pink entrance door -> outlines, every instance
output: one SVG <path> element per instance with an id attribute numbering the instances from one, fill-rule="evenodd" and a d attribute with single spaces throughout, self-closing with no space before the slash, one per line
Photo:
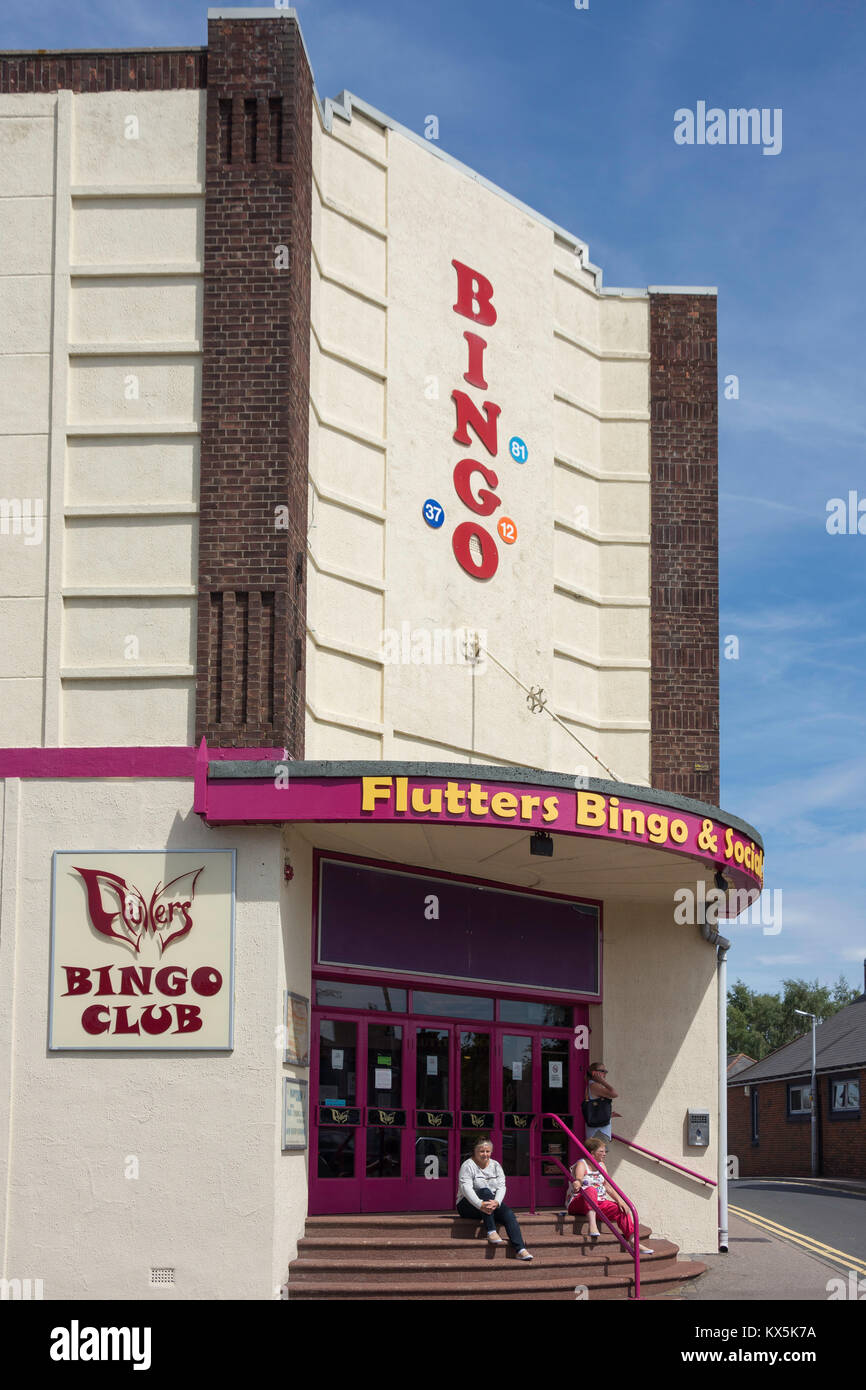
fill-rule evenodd
<path id="1" fill-rule="evenodd" d="M 518 1208 L 529 1203 L 530 1124 L 535 1114 L 555 1112 L 579 1135 L 583 1133 L 580 1109 L 587 1054 L 576 1049 L 572 1030 L 390 1014 L 377 1016 L 340 1010 L 332 1015 L 315 1012 L 313 1026 L 310 1192 L 310 1214 L 388 1211 L 452 1211 L 456 1203 L 458 1171 L 480 1133 L 489 1136 L 507 1177 L 507 1201 Z M 562 1202 L 566 1179 L 550 1165 L 539 1174 L 539 1201 L 552 1207 Z M 541 1150 L 567 1163 L 575 1161 L 563 1132 L 548 1122 L 541 1136 Z"/>
<path id="2" fill-rule="evenodd" d="M 554 1112 L 574 1133 L 581 1134 L 579 1106 L 575 1104 L 585 1069 L 585 1054 L 575 1050 L 573 1038 L 565 1032 L 537 1030 L 526 1031 L 501 1030 L 498 1040 L 496 1067 L 499 1083 L 501 1162 L 507 1176 L 507 1202 L 513 1206 L 526 1206 L 530 1199 L 530 1126 L 536 1115 Z M 538 1184 L 538 1201 L 544 1206 L 558 1206 L 563 1199 L 567 1180 L 553 1163 L 542 1164 Z M 567 1167 L 574 1160 L 567 1137 L 552 1121 L 544 1121 L 541 1136 L 540 1151 L 554 1156 Z"/>
<path id="3" fill-rule="evenodd" d="M 406 1136 L 407 1116 L 406 1093 L 411 1087 L 405 1071 L 407 1022 L 345 1015 L 332 1018 L 317 1016 L 313 1031 L 314 1063 L 312 1083 L 311 1161 L 310 1210 L 312 1214 L 406 1210 L 408 1197 Z"/>
<path id="4" fill-rule="evenodd" d="M 457 1198 L 457 1182 L 460 1165 L 469 1156 L 478 1133 L 491 1134 L 494 1126 L 492 1061 L 494 1041 L 494 1025 L 429 1020 L 413 1022 L 411 1045 L 414 1049 L 415 1096 L 414 1129 L 412 1133 L 412 1172 L 411 1199 L 415 1210 L 454 1210 Z"/>

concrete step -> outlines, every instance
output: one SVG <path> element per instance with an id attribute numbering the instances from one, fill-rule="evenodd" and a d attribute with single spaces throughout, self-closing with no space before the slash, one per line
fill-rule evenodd
<path id="1" fill-rule="evenodd" d="M 533 1262 L 518 1261 L 509 1244 L 491 1247 L 480 1224 L 449 1213 L 356 1214 L 307 1218 L 305 1233 L 289 1271 L 289 1300 L 408 1300 L 627 1299 L 634 1294 L 634 1261 L 605 1227 L 597 1243 L 589 1242 L 585 1217 L 568 1217 L 561 1209 L 534 1213 L 517 1213 Z M 641 1225 L 641 1244 L 650 1244 L 654 1254 L 640 1257 L 641 1295 L 657 1296 L 704 1272 L 704 1264 L 678 1260 L 678 1247 L 668 1240 L 651 1240 L 651 1227 Z"/>
<path id="2" fill-rule="evenodd" d="M 456 1235 L 446 1232 L 420 1235 L 415 1231 L 357 1235 L 338 1232 L 309 1233 L 298 1241 L 299 1252 L 352 1251 L 362 1253 L 366 1250 L 381 1249 L 391 1251 L 406 1250 L 413 1253 L 433 1250 L 462 1255 L 469 1249 L 495 1249 L 500 1247 L 490 1246 L 483 1230 L 474 1231 L 468 1240 L 463 1232 Z M 584 1254 L 597 1249 L 622 1248 L 611 1232 L 605 1230 L 594 1243 L 585 1232 L 564 1235 L 550 1228 L 533 1226 L 521 1219 L 521 1228 L 528 1245 L 531 1239 L 533 1249 L 540 1247 L 552 1249 L 579 1250 Z M 651 1237 L 650 1227 L 641 1226 L 641 1237 L 644 1243 Z M 506 1237 L 503 1227 L 499 1233 L 505 1243 Z"/>
<path id="3" fill-rule="evenodd" d="M 399 1239 L 474 1241 L 484 1242 L 487 1238 L 480 1222 L 461 1218 L 452 1213 L 361 1214 L 307 1217 L 305 1233 L 308 1237 Z M 542 1233 L 570 1240 L 583 1237 L 589 1232 L 585 1217 L 569 1217 L 560 1210 L 533 1214 L 517 1210 L 517 1217 L 529 1245 L 530 1238 L 536 1242 Z M 600 1243 L 617 1243 L 612 1233 L 600 1223 Z M 642 1240 L 650 1235 L 652 1228 L 642 1222 L 640 1229 Z"/>
<path id="4" fill-rule="evenodd" d="M 561 1242 L 559 1248 L 550 1249 L 533 1245 L 533 1262 L 520 1261 L 509 1248 L 499 1247 L 454 1252 L 433 1250 L 411 1252 L 404 1249 L 310 1252 L 304 1249 L 291 1267 L 291 1281 L 296 1284 L 336 1277 L 338 1281 L 388 1284 L 396 1281 L 405 1284 L 471 1281 L 479 1276 L 512 1279 L 525 1277 L 536 1283 L 550 1276 L 565 1277 L 572 1273 L 576 1281 L 585 1281 L 591 1277 L 627 1274 L 633 1270 L 633 1258 L 618 1247 L 585 1255 Z M 658 1241 L 653 1248 L 655 1254 L 641 1257 L 641 1271 L 676 1266 L 678 1247 L 670 1242 Z"/>
<path id="5" fill-rule="evenodd" d="M 576 1277 L 573 1271 L 567 1274 L 548 1272 L 541 1278 L 531 1278 L 525 1270 L 513 1279 L 499 1281 L 490 1277 L 475 1283 L 445 1282 L 425 1285 L 403 1281 L 385 1284 L 379 1282 L 323 1279 L 297 1283 L 289 1279 L 289 1301 L 335 1300 L 358 1301 L 474 1301 L 541 1300 L 574 1301 L 624 1300 L 633 1296 L 633 1275 Z M 705 1272 L 703 1263 L 682 1261 L 661 1271 L 641 1270 L 641 1292 L 650 1296 L 663 1293 Z"/>
<path id="6" fill-rule="evenodd" d="M 334 1265 L 375 1264 L 388 1268 L 400 1263 L 442 1266 L 448 1268 L 466 1265 L 477 1268 L 479 1264 L 505 1260 L 512 1262 L 517 1258 L 506 1241 L 500 1247 L 489 1244 L 486 1240 L 434 1242 L 414 1239 L 339 1238 L 303 1237 L 298 1244 L 298 1263 L 325 1262 Z M 579 1238 L 569 1241 L 547 1235 L 535 1234 L 528 1246 L 535 1257 L 548 1263 L 560 1264 L 578 1261 L 597 1264 L 620 1259 L 631 1261 L 631 1256 L 615 1241 L 591 1243 Z M 658 1240 L 649 1243 L 655 1258 L 668 1258 L 677 1253 L 677 1247 L 670 1242 Z M 641 1243 L 647 1244 L 647 1236 Z"/>

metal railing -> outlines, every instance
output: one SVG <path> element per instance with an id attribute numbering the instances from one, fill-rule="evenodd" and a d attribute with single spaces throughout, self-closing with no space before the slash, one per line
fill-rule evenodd
<path id="1" fill-rule="evenodd" d="M 717 1187 L 716 1181 L 708 1178 L 700 1173 L 643 1147 L 618 1135 L 612 1135 L 613 1140 L 636 1150 L 658 1162 L 677 1169 L 695 1178 L 712 1187 Z"/>
<path id="2" fill-rule="evenodd" d="M 530 1128 L 530 1211 L 534 1215 L 537 1209 L 536 1196 L 536 1165 L 538 1161 L 554 1163 L 561 1169 L 567 1178 L 571 1181 L 571 1173 L 555 1155 L 541 1154 L 537 1144 L 539 1122 L 549 1119 L 559 1126 L 575 1145 L 583 1157 L 593 1168 L 599 1170 L 590 1153 L 558 1116 L 550 1111 L 535 1115 Z M 595 1199 L 585 1188 L 582 1193 L 596 1211 L 597 1215 L 612 1232 L 620 1245 L 634 1259 L 634 1300 L 640 1300 L 640 1229 L 637 1208 L 606 1172 L 603 1179 L 622 1199 L 630 1211 L 633 1223 L 633 1250 L 620 1232 L 598 1207 Z"/>

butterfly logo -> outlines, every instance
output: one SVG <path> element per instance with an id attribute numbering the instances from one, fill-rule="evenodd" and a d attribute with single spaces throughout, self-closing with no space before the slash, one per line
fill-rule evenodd
<path id="1" fill-rule="evenodd" d="M 195 896 L 196 885 L 204 866 L 180 875 L 165 885 L 157 884 L 148 903 L 137 887 L 109 871 L 73 866 L 85 884 L 89 920 L 94 930 L 104 936 L 118 940 L 138 954 L 145 934 L 149 931 L 158 941 L 161 956 L 169 944 L 186 936 L 192 928 L 193 921 L 190 909 Z"/>

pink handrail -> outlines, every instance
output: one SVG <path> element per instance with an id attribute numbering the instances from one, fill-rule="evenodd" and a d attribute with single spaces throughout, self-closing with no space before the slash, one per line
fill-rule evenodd
<path id="1" fill-rule="evenodd" d="M 590 1153 L 558 1116 L 552 1112 L 544 1112 L 535 1116 L 530 1127 L 530 1208 L 532 1215 L 536 1213 L 536 1189 L 535 1166 L 537 1160 L 553 1161 L 571 1178 L 570 1172 L 554 1155 L 541 1155 L 537 1150 L 537 1139 L 539 1122 L 550 1118 L 566 1133 L 584 1157 L 594 1169 L 599 1170 Z M 608 1226 L 621 1246 L 634 1260 L 634 1300 L 640 1300 L 640 1230 L 638 1214 L 635 1206 L 609 1175 L 605 1172 L 605 1180 L 623 1200 L 631 1212 L 634 1229 L 633 1249 L 629 1248 L 627 1241 L 598 1207 L 594 1198 L 587 1196 L 590 1202 L 603 1222 Z"/>
<path id="2" fill-rule="evenodd" d="M 618 1135 L 612 1135 L 613 1139 L 648 1156 L 657 1161 L 677 1169 L 713 1187 L 717 1186 L 716 1182 L 697 1172 L 663 1156 L 657 1154 L 631 1141 L 625 1139 Z"/>

